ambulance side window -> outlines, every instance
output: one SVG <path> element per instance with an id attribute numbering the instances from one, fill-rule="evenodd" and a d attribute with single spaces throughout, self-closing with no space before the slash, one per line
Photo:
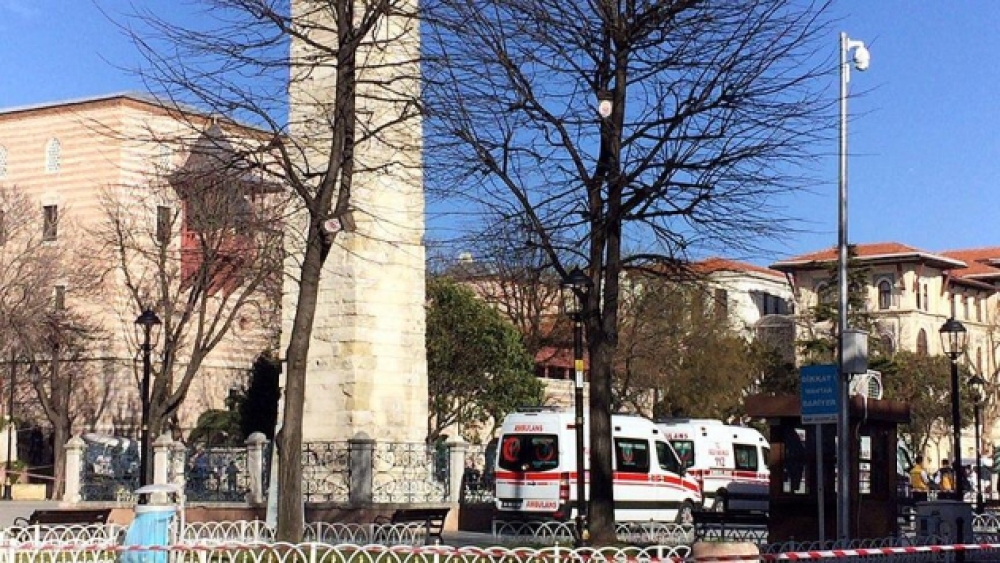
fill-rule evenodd
<path id="1" fill-rule="evenodd" d="M 759 466 L 758 462 L 757 447 L 754 445 L 738 444 L 734 444 L 735 467 L 737 470 L 750 471 L 757 471 Z"/>
<path id="2" fill-rule="evenodd" d="M 648 441 L 635 439 L 621 438 L 615 438 L 615 458 L 618 472 L 643 473 L 648 473 L 650 466 L 649 446 Z"/>
<path id="3" fill-rule="evenodd" d="M 676 452 L 681 462 L 685 468 L 689 468 L 693 466 L 695 462 L 693 441 L 689 440 L 671 440 L 670 444 Z"/>
<path id="4" fill-rule="evenodd" d="M 680 474 L 681 470 L 681 467 L 679 462 L 668 444 L 664 442 L 656 442 L 657 457 L 660 468 L 671 473 Z"/>

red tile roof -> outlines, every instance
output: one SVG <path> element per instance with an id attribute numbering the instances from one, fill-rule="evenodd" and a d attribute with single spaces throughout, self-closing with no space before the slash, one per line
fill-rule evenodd
<path id="1" fill-rule="evenodd" d="M 535 354 L 535 363 L 553 367 L 574 369 L 573 348 L 543 347 Z M 589 369 L 589 363 L 584 350 L 584 370 Z"/>
<path id="2" fill-rule="evenodd" d="M 693 271 L 703 274 L 710 274 L 718 272 L 753 273 L 760 274 L 784 280 L 784 274 L 776 270 L 751 264 L 728 259 L 720 257 L 711 257 L 704 260 L 692 263 L 691 267 Z"/>
<path id="3" fill-rule="evenodd" d="M 987 278 L 1000 277 L 1000 247 L 987 247 L 981 248 L 956 250 L 941 252 L 942 255 L 965 262 L 968 267 L 951 269 L 952 274 L 959 277 L 980 278 Z"/>
<path id="4" fill-rule="evenodd" d="M 938 253 L 930 252 L 896 242 L 854 244 L 857 257 L 870 260 L 881 259 L 899 259 L 908 258 L 921 260 L 943 269 L 950 269 L 961 268 L 967 266 L 961 260 Z M 828 262 L 835 261 L 838 256 L 838 250 L 835 246 L 819 251 L 805 254 L 777 262 L 770 267 L 780 271 L 787 271 L 799 269 L 820 262 Z"/>

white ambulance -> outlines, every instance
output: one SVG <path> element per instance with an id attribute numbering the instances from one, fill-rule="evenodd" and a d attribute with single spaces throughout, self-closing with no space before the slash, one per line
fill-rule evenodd
<path id="1" fill-rule="evenodd" d="M 768 465 L 769 443 L 761 433 L 753 428 L 729 425 L 714 419 L 674 419 L 657 420 L 663 433 L 688 470 L 688 475 L 697 480 L 702 491 L 705 507 L 714 511 L 768 512 L 769 503 L 769 481 L 770 475 Z"/>
<path id="2" fill-rule="evenodd" d="M 548 520 L 566 521 L 575 518 L 577 487 L 575 416 L 571 410 L 558 410 L 545 407 L 519 409 L 504 419 L 498 443 L 495 476 L 497 519 Z M 672 521 L 691 523 L 693 510 L 703 504 L 698 482 L 686 475 L 679 458 L 654 422 L 640 416 L 612 414 L 613 477 L 616 521 Z M 589 424 L 585 423 L 584 456 L 589 467 Z"/>

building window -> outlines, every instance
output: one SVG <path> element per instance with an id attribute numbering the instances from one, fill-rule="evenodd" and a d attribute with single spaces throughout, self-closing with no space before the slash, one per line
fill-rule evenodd
<path id="1" fill-rule="evenodd" d="M 56 172 L 60 169 L 61 159 L 61 145 L 58 139 L 54 138 L 50 138 L 46 145 L 46 153 L 45 168 L 48 173 Z"/>
<path id="2" fill-rule="evenodd" d="M 921 292 L 919 288 L 915 291 L 916 301 L 916 307 L 918 310 L 922 309 L 922 300 L 921 296 L 922 296 Z"/>
<path id="3" fill-rule="evenodd" d="M 833 303 L 835 296 L 831 286 L 828 282 L 821 282 L 816 285 L 815 290 L 817 298 L 817 304 Z"/>
<path id="4" fill-rule="evenodd" d="M 43 207 L 44 214 L 43 231 L 43 241 L 55 241 L 57 238 L 58 214 L 58 206 L 54 205 L 47 205 Z"/>
<path id="5" fill-rule="evenodd" d="M 167 206 L 157 206 L 156 227 L 156 234 L 155 232 L 156 241 L 161 244 L 165 244 L 170 240 L 172 219 L 172 209 Z"/>
<path id="6" fill-rule="evenodd" d="M 976 299 L 976 318 L 977 322 L 982 322 L 983 304 L 984 299 Z"/>
<path id="7" fill-rule="evenodd" d="M 880 341 L 882 350 L 881 351 L 883 355 L 890 357 L 894 355 L 895 351 L 895 347 L 893 339 L 891 335 L 887 334 L 882 334 L 880 337 Z"/>
<path id="8" fill-rule="evenodd" d="M 0 178 L 6 177 L 7 173 L 7 165 L 8 161 L 7 150 L 4 146 L 0 145 Z"/>
<path id="9" fill-rule="evenodd" d="M 163 144 L 158 145 L 157 164 L 163 173 L 164 172 L 170 171 L 172 167 L 173 152 L 170 146 Z"/>
<path id="10" fill-rule="evenodd" d="M 721 288 L 717 288 L 714 290 L 715 314 L 717 319 L 724 320 L 728 318 L 728 295 L 727 290 Z"/>
<path id="11" fill-rule="evenodd" d="M 891 308 L 892 302 L 892 285 L 889 280 L 883 279 L 878 284 L 878 306 L 880 310 L 886 310 Z"/>
<path id="12" fill-rule="evenodd" d="M 929 310 L 928 292 L 928 288 L 927 284 L 923 284 L 923 309 L 925 310 Z"/>
<path id="13" fill-rule="evenodd" d="M 917 339 L 917 354 L 925 357 L 928 353 L 927 333 L 925 329 L 920 329 Z"/>
<path id="14" fill-rule="evenodd" d="M 981 347 L 977 347 L 976 352 L 976 368 L 978 373 L 983 373 L 982 368 L 982 351 Z"/>
<path id="15" fill-rule="evenodd" d="M 963 317 L 968 320 L 971 319 L 970 312 L 972 302 L 973 298 L 969 296 L 964 299 L 964 310 Z"/>
<path id="16" fill-rule="evenodd" d="M 58 285 L 54 287 L 53 302 L 54 310 L 61 311 L 65 309 L 65 300 L 66 286 L 62 285 Z"/>

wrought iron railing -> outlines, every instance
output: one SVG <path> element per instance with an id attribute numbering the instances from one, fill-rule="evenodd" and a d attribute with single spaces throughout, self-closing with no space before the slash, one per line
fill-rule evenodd
<path id="1" fill-rule="evenodd" d="M 348 502 L 350 490 L 350 464 L 351 446 L 346 440 L 336 442 L 308 442 L 303 444 L 302 468 L 303 492 L 306 502 Z"/>
<path id="2" fill-rule="evenodd" d="M 462 504 L 491 504 L 495 501 L 494 492 L 494 470 L 493 465 L 495 453 L 495 446 L 480 444 L 469 444 L 465 454 L 465 468 L 462 478 L 461 497 L 458 501 Z"/>
<path id="3" fill-rule="evenodd" d="M 217 502 L 244 502 L 249 489 L 249 479 L 247 463 L 247 450 L 243 447 L 226 447 L 206 448 L 199 446 L 188 449 L 185 467 L 185 493 L 188 501 Z"/>
<path id="4" fill-rule="evenodd" d="M 373 501 L 377 503 L 430 503 L 447 501 L 449 497 L 450 467 L 449 450 L 442 446 L 436 447 L 418 443 L 407 443 L 385 442 L 375 444 L 373 455 Z"/>
<path id="5" fill-rule="evenodd" d="M 129 503 L 133 500 L 132 496 L 139 483 L 139 456 L 136 447 L 123 447 L 119 445 L 109 445 L 93 443 L 87 445 L 82 452 L 82 461 L 80 468 L 81 498 L 86 501 L 113 501 L 121 503 Z"/>

